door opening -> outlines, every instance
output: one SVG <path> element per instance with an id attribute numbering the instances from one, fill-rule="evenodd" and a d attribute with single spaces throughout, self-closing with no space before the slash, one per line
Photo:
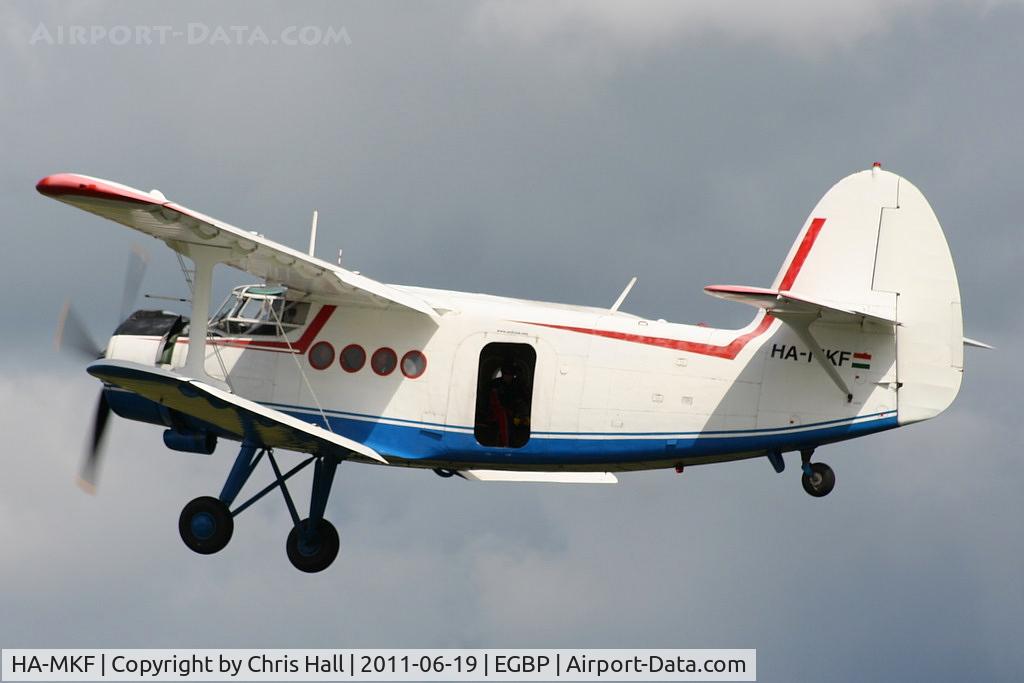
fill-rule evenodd
<path id="1" fill-rule="evenodd" d="M 497 342 L 488 344 L 481 350 L 478 372 L 474 434 L 478 443 L 483 446 L 511 448 L 522 448 L 529 440 L 536 352 L 530 344 Z"/>

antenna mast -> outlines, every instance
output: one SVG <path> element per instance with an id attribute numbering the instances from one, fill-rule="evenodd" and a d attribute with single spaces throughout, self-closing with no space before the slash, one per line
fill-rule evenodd
<path id="1" fill-rule="evenodd" d="M 310 256 L 314 256 L 317 230 L 318 216 L 318 211 L 314 210 L 313 212 L 309 248 L 308 252 Z"/>

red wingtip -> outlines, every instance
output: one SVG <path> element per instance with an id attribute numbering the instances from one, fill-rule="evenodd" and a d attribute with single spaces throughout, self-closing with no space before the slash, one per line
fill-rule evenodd
<path id="1" fill-rule="evenodd" d="M 147 204 L 162 203 L 161 200 L 141 191 L 118 184 L 72 173 L 60 173 L 44 177 L 36 185 L 37 191 L 46 196 L 57 197 L 68 195 L 113 200 L 123 200 Z"/>
<path id="2" fill-rule="evenodd" d="M 47 176 L 38 181 L 36 188 L 38 192 L 44 195 L 52 196 L 69 193 L 81 189 L 87 189 L 87 183 L 78 181 L 80 177 L 73 174 L 61 173 Z M 94 185 L 92 189 L 96 189 Z"/>

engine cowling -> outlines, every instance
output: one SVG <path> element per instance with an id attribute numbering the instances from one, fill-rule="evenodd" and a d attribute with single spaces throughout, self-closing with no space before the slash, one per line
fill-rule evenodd
<path id="1" fill-rule="evenodd" d="M 208 455 L 213 453 L 217 444 L 217 435 L 204 431 L 181 431 L 174 429 L 166 429 L 163 434 L 164 443 L 170 449 L 178 451 Z"/>

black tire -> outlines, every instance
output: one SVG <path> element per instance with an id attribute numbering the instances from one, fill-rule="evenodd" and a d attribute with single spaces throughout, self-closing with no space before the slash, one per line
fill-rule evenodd
<path id="1" fill-rule="evenodd" d="M 217 498 L 204 496 L 190 501 L 183 509 L 179 518 L 179 533 L 186 546 L 197 553 L 206 555 L 215 553 L 223 549 L 230 542 L 233 532 L 233 518 L 227 506 Z"/>
<path id="2" fill-rule="evenodd" d="M 810 495 L 814 497 L 823 497 L 829 494 L 833 489 L 835 485 L 835 475 L 832 469 L 826 464 L 819 462 L 811 463 L 812 475 L 803 474 L 802 479 L 803 489 Z"/>
<path id="3" fill-rule="evenodd" d="M 449 478 L 453 477 L 456 473 L 456 471 L 451 469 L 437 468 L 433 469 L 434 473 L 443 478 Z"/>
<path id="4" fill-rule="evenodd" d="M 337 557 L 340 547 L 339 535 L 333 524 L 324 518 L 319 521 L 315 530 L 306 536 L 311 521 L 307 518 L 292 529 L 287 538 L 286 548 L 289 561 L 299 570 L 308 573 L 316 573 L 327 569 Z"/>

